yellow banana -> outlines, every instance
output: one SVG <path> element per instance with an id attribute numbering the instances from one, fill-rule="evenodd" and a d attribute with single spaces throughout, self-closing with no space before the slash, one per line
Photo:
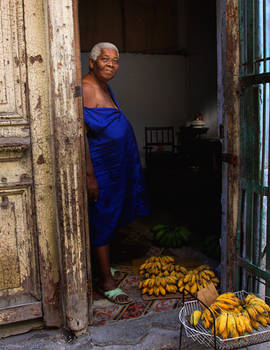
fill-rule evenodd
<path id="1" fill-rule="evenodd" d="M 220 334 L 224 332 L 224 331 L 227 326 L 227 315 L 229 314 L 225 313 L 222 313 L 219 317 L 219 332 Z"/>
<path id="2" fill-rule="evenodd" d="M 189 282 L 190 286 L 193 286 L 196 281 L 196 275 L 195 274 L 191 274 L 191 276 Z"/>
<path id="3" fill-rule="evenodd" d="M 264 313 L 265 310 L 264 309 L 259 303 L 255 304 L 257 303 L 253 303 L 251 304 L 256 311 L 260 314 Z"/>
<path id="4" fill-rule="evenodd" d="M 219 301 L 215 301 L 215 305 L 216 305 L 223 311 L 232 311 L 234 307 L 234 306 L 226 302 Z"/>
<path id="5" fill-rule="evenodd" d="M 163 276 L 161 279 L 161 284 L 164 288 L 166 285 L 166 280 Z"/>
<path id="6" fill-rule="evenodd" d="M 196 309 L 193 313 L 194 317 L 193 315 L 194 324 L 193 322 L 194 326 L 196 326 L 198 324 L 201 317 L 201 311 L 197 310 Z"/>
<path id="7" fill-rule="evenodd" d="M 256 321 L 257 319 L 257 309 L 256 311 L 252 305 L 248 305 L 246 308 L 247 311 L 250 317 L 250 319 Z"/>
<path id="8" fill-rule="evenodd" d="M 208 281 L 210 281 L 211 278 L 203 271 L 200 273 L 200 276 L 204 279 Z"/>
<path id="9" fill-rule="evenodd" d="M 155 284 L 158 288 L 159 287 L 161 283 L 161 279 L 157 277 L 155 280 Z"/>
<path id="10" fill-rule="evenodd" d="M 148 294 L 150 297 L 153 293 L 154 292 L 154 288 L 150 288 L 149 290 L 148 288 Z"/>
<path id="11" fill-rule="evenodd" d="M 249 333 L 252 333 L 252 327 L 249 315 L 248 314 L 245 310 L 241 315 L 241 318 L 245 326 L 245 330 Z"/>
<path id="12" fill-rule="evenodd" d="M 210 327 L 210 323 L 208 319 L 204 318 L 206 319 L 202 320 L 202 324 L 204 327 L 204 328 L 208 329 Z"/>
<path id="13" fill-rule="evenodd" d="M 161 285 L 159 287 L 160 292 L 163 296 L 167 293 L 166 292 L 165 288 Z"/>
<path id="14" fill-rule="evenodd" d="M 252 319 L 250 320 L 251 322 L 252 328 L 255 328 L 253 329 L 258 330 L 259 326 L 259 322 L 255 321 L 257 320 Z"/>
<path id="15" fill-rule="evenodd" d="M 218 284 L 219 283 L 219 279 L 218 278 L 214 278 L 211 280 L 214 284 Z"/>
<path id="16" fill-rule="evenodd" d="M 228 337 L 228 331 L 226 327 L 225 329 L 221 334 L 221 335 L 223 339 L 227 339 Z"/>
<path id="17" fill-rule="evenodd" d="M 228 312 L 227 321 L 227 327 L 229 336 L 234 337 L 236 327 L 235 320 L 233 314 L 229 313 Z"/>
<path id="18" fill-rule="evenodd" d="M 187 269 L 185 267 L 181 266 L 179 267 L 181 272 L 185 274 L 187 274 Z"/>
<path id="19" fill-rule="evenodd" d="M 184 285 L 183 279 L 180 279 L 177 284 L 179 288 Z"/>
<path id="20" fill-rule="evenodd" d="M 151 279 L 147 279 L 143 281 L 143 286 L 144 288 L 147 287 L 150 280 Z"/>
<path id="21" fill-rule="evenodd" d="M 171 291 L 171 286 L 173 285 L 167 284 L 165 289 L 170 293 Z"/>
<path id="22" fill-rule="evenodd" d="M 195 294 L 197 292 L 198 286 L 196 282 L 191 286 L 190 292 L 193 294 Z"/>
<path id="23" fill-rule="evenodd" d="M 265 327 L 266 327 L 268 323 L 265 317 L 261 314 L 258 316 L 258 322 L 259 322 Z"/>
<path id="24" fill-rule="evenodd" d="M 186 276 L 184 278 L 184 283 L 188 283 L 190 277 L 190 273 L 186 274 Z"/>
<path id="25" fill-rule="evenodd" d="M 148 290 L 147 286 L 146 288 L 143 288 L 142 290 L 142 294 L 145 294 Z"/>
<path id="26" fill-rule="evenodd" d="M 154 293 L 157 297 L 159 294 L 159 287 L 154 287 Z"/>
<path id="27" fill-rule="evenodd" d="M 215 273 L 211 270 L 204 270 L 204 273 L 208 275 L 209 275 L 209 276 L 214 278 L 215 277 Z"/>
<path id="28" fill-rule="evenodd" d="M 240 314 L 234 314 L 235 322 L 237 330 L 239 334 L 239 335 L 243 335 L 245 332 L 245 325 L 241 317 L 240 318 Z"/>

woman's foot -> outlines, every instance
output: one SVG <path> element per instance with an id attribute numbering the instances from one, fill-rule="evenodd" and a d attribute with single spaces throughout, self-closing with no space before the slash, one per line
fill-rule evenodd
<path id="1" fill-rule="evenodd" d="M 107 280 L 101 281 L 98 285 L 98 291 L 108 299 L 114 303 L 119 304 L 128 304 L 132 302 L 132 299 L 123 291 L 119 288 L 117 288 L 117 282 L 113 279 L 112 275 L 111 277 L 106 279 Z"/>

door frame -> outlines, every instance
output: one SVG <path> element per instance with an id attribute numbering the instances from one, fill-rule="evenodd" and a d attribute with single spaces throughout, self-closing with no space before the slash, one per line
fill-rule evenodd
<path id="1" fill-rule="evenodd" d="M 222 204 L 221 251 L 221 290 L 234 290 L 236 283 L 236 236 L 238 224 L 238 211 L 240 180 L 240 97 L 239 78 L 240 56 L 239 17 L 238 0 L 217 0 L 217 46 L 218 68 L 218 119 L 220 138 L 222 141 L 222 152 L 230 157 L 226 159 L 233 159 L 233 162 L 223 162 L 222 167 L 222 193 L 221 200 Z"/>
<path id="2" fill-rule="evenodd" d="M 50 0 L 44 0 L 45 15 L 48 27 L 47 37 L 48 43 L 48 57 L 50 76 L 50 108 L 53 137 L 54 172 L 58 238 L 60 269 L 60 295 L 63 317 L 63 325 L 73 331 L 78 335 L 86 331 L 91 315 L 91 291 L 90 250 L 88 228 L 85 159 L 85 135 L 82 102 L 79 41 L 77 0 L 64 0 L 60 1 Z"/>

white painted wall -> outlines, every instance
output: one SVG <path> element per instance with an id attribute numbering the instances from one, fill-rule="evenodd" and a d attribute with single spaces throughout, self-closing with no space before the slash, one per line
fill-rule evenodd
<path id="1" fill-rule="evenodd" d="M 118 74 L 110 83 L 112 89 L 117 100 L 125 114 L 132 124 L 135 132 L 143 164 L 144 164 L 144 126 L 167 126 L 172 125 L 178 128 L 186 118 L 187 102 L 186 69 L 186 60 L 183 56 L 175 55 L 156 55 L 132 54 L 122 53 L 120 56 L 120 66 Z M 82 74 L 85 75 L 88 71 L 88 53 L 81 53 L 82 69 Z"/>

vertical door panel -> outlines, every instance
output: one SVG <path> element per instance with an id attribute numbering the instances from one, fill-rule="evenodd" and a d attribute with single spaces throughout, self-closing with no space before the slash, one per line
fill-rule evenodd
<path id="1" fill-rule="evenodd" d="M 35 215 L 33 203 L 33 185 L 30 130 L 28 112 L 26 53 L 24 34 L 23 1 L 0 1 L 0 8 L 0 224 L 0 325 L 18 321 L 42 317 L 42 311 L 40 297 L 40 285 L 38 275 L 36 230 L 35 221 Z"/>

